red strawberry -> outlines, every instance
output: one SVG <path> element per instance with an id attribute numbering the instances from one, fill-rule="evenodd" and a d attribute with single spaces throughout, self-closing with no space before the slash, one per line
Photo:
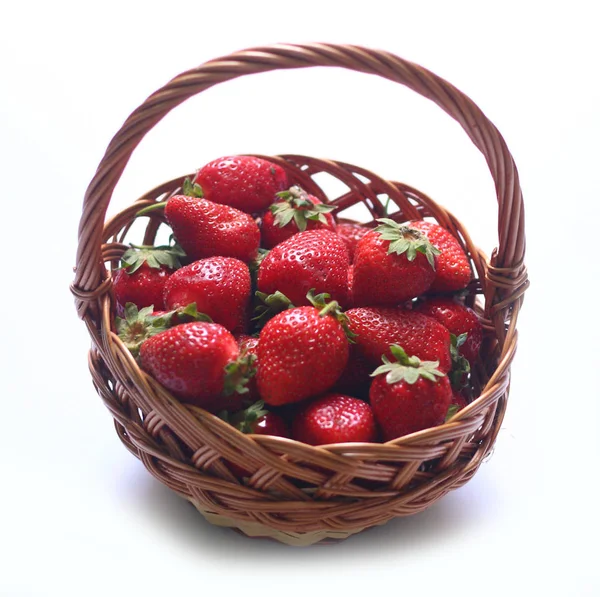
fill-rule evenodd
<path id="1" fill-rule="evenodd" d="M 444 325 L 451 333 L 458 337 L 463 334 L 467 335 L 465 340 L 459 348 L 459 353 L 465 357 L 471 365 L 475 362 L 481 346 L 483 333 L 481 324 L 475 312 L 471 309 L 455 301 L 451 298 L 440 297 L 428 299 L 418 305 L 415 309 L 426 315 L 434 318 Z"/>
<path id="2" fill-rule="evenodd" d="M 408 226 L 419 230 L 426 235 L 433 246 L 440 251 L 437 261 L 435 278 L 429 291 L 436 292 L 456 291 L 467 287 L 472 277 L 472 273 L 467 256 L 458 241 L 452 234 L 436 223 L 420 220 L 409 222 Z"/>
<path id="3" fill-rule="evenodd" d="M 424 360 L 439 361 L 439 368 L 444 374 L 451 370 L 452 362 L 450 348 L 450 333 L 444 326 L 434 319 L 417 312 L 402 309 L 363 307 L 351 309 L 346 312 L 349 322 L 349 328 L 356 335 L 353 339 L 357 347 L 366 358 L 374 365 L 380 362 L 382 355 L 391 356 L 389 345 L 400 344 L 411 354 Z"/>
<path id="4" fill-rule="evenodd" d="M 276 193 L 285 190 L 288 186 L 287 174 L 281 167 L 268 161 L 250 156 L 226 156 L 210 162 L 198 171 L 193 182 L 200 185 L 204 197 L 210 201 L 231 206 L 247 213 L 257 213 L 266 209 L 276 199 Z"/>
<path id="5" fill-rule="evenodd" d="M 258 368 L 257 351 L 259 340 L 259 338 L 242 334 L 236 337 L 241 355 L 252 355 L 253 359 L 253 367 Z M 255 376 L 252 376 L 247 385 L 248 392 L 244 394 L 243 398 L 248 403 L 253 403 L 259 400 L 260 396 L 259 394 Z"/>
<path id="6" fill-rule="evenodd" d="M 364 355 L 359 346 L 355 344 L 351 344 L 349 348 L 349 356 L 347 364 L 345 368 L 333 389 L 337 392 L 359 398 L 367 398 L 370 385 L 372 381 L 370 375 L 373 369 L 373 365 Z"/>
<path id="7" fill-rule="evenodd" d="M 384 364 L 373 372 L 374 379 L 370 391 L 370 402 L 377 421 L 381 429 L 386 442 L 414 432 L 442 424 L 445 420 L 452 398 L 452 391 L 449 380 L 437 367 L 437 362 L 424 362 L 414 356 L 409 357 L 399 345 L 392 345 L 391 350 L 395 362 L 383 357 Z"/>
<path id="8" fill-rule="evenodd" d="M 226 397 L 236 394 L 242 393 L 249 377 L 253 374 L 252 358 L 240 359 L 238 346 L 233 336 L 223 326 L 213 323 L 194 322 L 179 325 L 153 336 L 141 345 L 140 354 L 142 368 L 180 399 L 212 411 L 221 410 L 230 406 Z"/>
<path id="9" fill-rule="evenodd" d="M 341 394 L 328 394 L 312 401 L 303 408 L 293 420 L 292 428 L 293 438 L 299 441 L 312 445 L 352 442 L 374 442 L 377 438 L 377 428 L 371 407 L 364 401 Z"/>
<path id="10" fill-rule="evenodd" d="M 310 229 L 326 229 L 335 230 L 336 225 L 331 213 L 336 207 L 332 205 L 325 205 L 317 198 L 304 192 L 300 187 L 295 186 L 286 191 L 277 194 L 279 198 L 262 217 L 261 234 L 262 247 L 270 249 L 297 233 Z"/>
<path id="11" fill-rule="evenodd" d="M 166 202 L 164 213 L 167 220 L 174 232 L 175 237 L 190 259 L 197 260 L 213 256 L 223 256 L 236 258 L 246 262 L 256 258 L 260 240 L 260 231 L 254 219 L 248 214 L 228 206 L 184 195 L 175 195 Z M 147 211 L 142 209 L 141 215 Z"/>
<path id="12" fill-rule="evenodd" d="M 265 325 L 260 334 L 257 356 L 259 365 L 257 375 L 257 382 L 260 394 L 267 404 L 280 405 L 291 403 L 322 393 L 331 388 L 343 371 L 348 359 L 348 341 L 344 327 L 344 316 L 339 312 L 337 303 L 333 301 L 325 306 L 324 297 L 320 296 L 313 299 L 318 308 L 312 306 L 289 309 L 278 314 Z"/>
<path id="13" fill-rule="evenodd" d="M 265 405 L 262 400 L 258 400 L 246 409 L 232 416 L 230 422 L 239 430 L 247 434 L 270 435 L 289 438 L 290 434 L 285 421 L 278 415 L 265 409 Z"/>
<path id="14" fill-rule="evenodd" d="M 435 277 L 435 258 L 438 252 L 421 232 L 413 228 L 402 226 L 388 218 L 377 219 L 380 224 L 377 228 L 367 233 L 357 244 L 354 257 L 353 298 L 355 305 L 377 305 L 394 306 L 423 293 L 430 287 Z"/>
<path id="15" fill-rule="evenodd" d="M 309 230 L 295 235 L 274 247 L 262 261 L 258 273 L 257 284 L 258 290 L 268 295 L 280 290 L 295 306 L 309 305 L 306 295 L 311 288 L 317 293 L 327 293 L 342 305 L 346 302 L 348 289 L 347 282 L 349 263 L 347 250 L 342 239 L 329 230 Z"/>
<path id="16" fill-rule="evenodd" d="M 340 222 L 342 223 L 337 223 L 336 232 L 345 242 L 348 249 L 350 261 L 353 261 L 355 250 L 358 243 L 371 229 L 356 223 L 348 222 Z"/>
<path id="17" fill-rule="evenodd" d="M 456 412 L 460 411 L 468 405 L 468 403 L 466 399 L 461 393 L 454 391 L 453 394 L 451 406 L 452 405 L 456 406 Z"/>
<path id="18" fill-rule="evenodd" d="M 172 310 L 195 302 L 199 311 L 209 316 L 214 322 L 222 325 L 231 332 L 240 332 L 244 330 L 251 291 L 250 273 L 247 266 L 239 260 L 228 257 L 213 257 L 197 261 L 181 268 L 172 275 L 165 286 L 164 294 L 166 307 Z"/>
<path id="19" fill-rule="evenodd" d="M 121 258 L 121 268 L 114 274 L 113 285 L 118 310 L 122 313 L 127 303 L 133 303 L 139 309 L 151 306 L 158 310 L 164 309 L 163 292 L 165 282 L 174 270 L 180 266 L 179 258 L 185 256 L 180 247 L 163 246 L 155 247 L 132 245 L 132 248 L 126 251 Z"/>

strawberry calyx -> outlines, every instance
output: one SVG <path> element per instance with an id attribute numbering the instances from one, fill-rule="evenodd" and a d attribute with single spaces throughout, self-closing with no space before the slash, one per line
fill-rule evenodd
<path id="1" fill-rule="evenodd" d="M 279 199 L 268 208 L 274 216 L 274 224 L 282 229 L 293 220 L 299 231 L 306 231 L 309 221 L 317 221 L 327 225 L 328 223 L 325 215 L 338 208 L 334 205 L 322 204 L 316 204 L 311 201 L 308 194 L 298 186 L 292 186 L 287 191 L 283 191 L 276 194 Z"/>
<path id="2" fill-rule="evenodd" d="M 177 269 L 181 267 L 180 259 L 186 255 L 182 248 L 178 244 L 170 245 L 152 246 L 131 244 L 129 249 L 125 252 L 121 258 L 121 265 L 118 269 L 124 269 L 129 274 L 133 274 L 146 262 L 150 268 L 160 269 L 163 265 L 171 269 Z"/>
<path id="3" fill-rule="evenodd" d="M 247 385 L 250 379 L 255 376 L 257 370 L 255 365 L 256 359 L 256 355 L 247 353 L 244 350 L 238 359 L 227 364 L 224 369 L 225 373 L 223 395 L 228 396 L 235 394 L 244 394 L 249 392 Z"/>
<path id="4" fill-rule="evenodd" d="M 259 400 L 242 411 L 241 411 L 230 417 L 228 422 L 238 429 L 241 432 L 246 434 L 253 433 L 253 424 L 255 423 L 261 418 L 269 413 L 269 411 L 265 409 L 265 405 L 263 400 Z"/>
<path id="5" fill-rule="evenodd" d="M 409 262 L 414 261 L 418 253 L 422 253 L 426 258 L 432 268 L 435 269 L 435 256 L 441 253 L 437 248 L 432 245 L 425 234 L 418 230 L 409 226 L 401 225 L 389 218 L 380 218 L 375 220 L 381 224 L 373 230 L 380 234 L 383 240 L 389 241 L 388 254 L 395 253 L 399 255 L 405 254 Z"/>
<path id="6" fill-rule="evenodd" d="M 319 316 L 323 317 L 329 315 L 333 316 L 341 325 L 349 342 L 354 344 L 354 339 L 357 335 L 349 329 L 349 320 L 345 313 L 343 313 L 339 304 L 337 301 L 329 301 L 330 297 L 329 293 L 321 293 L 317 295 L 314 294 L 315 290 L 314 288 L 308 291 L 306 296 L 313 307 L 319 309 Z"/>
<path id="7" fill-rule="evenodd" d="M 204 193 L 202 188 L 197 182 L 192 182 L 190 178 L 186 178 L 183 183 L 182 187 L 182 191 L 183 195 L 191 197 L 200 198 L 204 198 Z"/>
<path id="8" fill-rule="evenodd" d="M 151 306 L 140 309 L 133 303 L 126 303 L 125 308 L 125 318 L 117 317 L 115 321 L 117 333 L 127 348 L 137 358 L 142 343 L 153 336 L 179 324 L 194 321 L 202 321 L 211 323 L 212 319 L 207 315 L 197 311 L 196 303 L 191 303 L 185 307 L 158 314 L 153 313 L 155 307 Z"/>
<path id="9" fill-rule="evenodd" d="M 451 341 L 450 350 L 452 362 L 452 368 L 448 375 L 453 390 L 459 391 L 467 385 L 466 380 L 466 376 L 470 371 L 470 363 L 464 356 L 460 354 L 459 349 L 465 342 L 467 340 L 468 334 L 464 333 L 458 336 L 450 334 Z"/>
<path id="10" fill-rule="evenodd" d="M 267 322 L 277 314 L 288 309 L 295 307 L 287 296 L 278 291 L 270 295 L 260 291 L 255 292 L 258 303 L 254 310 L 254 316 L 252 319 L 258 329 L 262 329 Z"/>
<path id="11" fill-rule="evenodd" d="M 429 380 L 435 382 L 440 378 L 446 375 L 439 370 L 439 361 L 421 361 L 417 356 L 408 356 L 402 347 L 394 343 L 390 348 L 392 355 L 397 361 L 393 362 L 385 355 L 382 356 L 383 365 L 381 365 L 369 375 L 373 377 L 386 373 L 386 382 L 391 385 L 403 381 L 411 385 L 417 382 L 421 377 Z"/>
<path id="12" fill-rule="evenodd" d="M 153 336 L 169 328 L 171 318 L 169 313 L 156 316 L 152 315 L 153 310 L 153 306 L 146 307 L 139 310 L 134 303 L 127 303 L 125 306 L 125 318 L 117 317 L 116 322 L 117 333 L 129 351 L 135 356 L 139 355 L 139 350 L 143 342 Z"/>

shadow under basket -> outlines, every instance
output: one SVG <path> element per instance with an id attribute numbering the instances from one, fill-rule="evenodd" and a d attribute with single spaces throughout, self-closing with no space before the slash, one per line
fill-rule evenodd
<path id="1" fill-rule="evenodd" d="M 420 512 L 452 490 L 466 483 L 491 451 L 502 422 L 507 403 L 511 363 L 517 347 L 516 321 L 528 282 L 523 260 L 525 247 L 523 202 L 516 167 L 500 133 L 467 96 L 429 71 L 386 52 L 351 46 L 311 44 L 298 46 L 278 45 L 243 51 L 206 63 L 173 79 L 134 111 L 110 144 L 86 193 L 80 227 L 75 281 L 71 287 L 79 316 L 85 321 L 92 339 L 89 363 L 94 386 L 114 418 L 118 437 L 155 477 L 190 502 L 213 524 L 232 527 L 252 537 L 269 537 L 294 546 L 341 539 L 391 519 Z M 312 66 L 336 66 L 378 75 L 405 85 L 431 100 L 457 120 L 486 159 L 497 189 L 499 243 L 490 260 L 472 243 L 466 230 L 453 215 L 422 193 L 402 183 L 385 180 L 368 171 L 349 164 L 294 155 L 264 156 L 284 167 L 292 183 L 339 208 L 334 212 L 342 219 L 346 209 L 362 202 L 367 226 L 385 214 L 384 205 L 389 196 L 389 216 L 398 221 L 428 218 L 437 222 L 457 237 L 470 259 L 474 274 L 465 302 L 476 309 L 485 330 L 481 356 L 473 371 L 474 400 L 444 424 L 385 443 L 351 443 L 314 447 L 288 439 L 243 434 L 205 410 L 182 403 L 142 371 L 114 331 L 115 306 L 109 266 L 114 268 L 128 245 L 124 244 L 138 210 L 178 192 L 185 176 L 160 185 L 106 223 L 105 214 L 114 189 L 131 154 L 144 135 L 176 105 L 211 86 L 244 75 L 282 69 Z M 327 197 L 317 182 L 326 173 L 347 190 L 337 198 Z M 148 215 L 143 244 L 152 244 L 162 220 L 159 211 Z M 251 473 L 248 477 L 237 478 L 226 463 L 235 463 Z"/>

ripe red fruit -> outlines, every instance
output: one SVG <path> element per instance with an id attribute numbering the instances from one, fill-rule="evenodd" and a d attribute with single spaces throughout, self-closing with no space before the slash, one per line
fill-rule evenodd
<path id="1" fill-rule="evenodd" d="M 358 345 L 354 344 L 350 344 L 348 361 L 346 366 L 340 377 L 333 388 L 333 391 L 359 398 L 367 398 L 370 386 L 372 380 L 370 375 L 373 370 L 373 364 L 367 359 Z"/>
<path id="2" fill-rule="evenodd" d="M 117 302 L 118 311 L 123 313 L 127 303 L 133 303 L 139 309 L 152 306 L 157 310 L 164 309 L 163 293 L 165 282 L 175 269 L 181 266 L 179 259 L 185 255 L 179 247 L 162 246 L 158 247 L 140 246 L 133 246 L 121 257 L 121 268 L 116 271 L 113 278 L 113 288 Z"/>
<path id="3" fill-rule="evenodd" d="M 336 207 L 332 205 L 325 205 L 318 198 L 306 193 L 299 187 L 295 186 L 286 191 L 279 193 L 277 201 L 271 205 L 262 218 L 261 233 L 261 243 L 264 248 L 270 249 L 299 232 L 315 229 L 326 229 L 335 230 L 336 225 L 331 213 Z"/>
<path id="4" fill-rule="evenodd" d="M 344 241 L 348 249 L 350 261 L 352 262 L 353 260 L 356 247 L 359 241 L 372 229 L 356 223 L 348 222 L 337 222 L 336 232 Z"/>
<path id="5" fill-rule="evenodd" d="M 475 312 L 471 309 L 455 301 L 451 298 L 438 297 L 425 300 L 416 307 L 416 310 L 426 315 L 434 318 L 441 323 L 453 334 L 457 337 L 467 333 L 466 341 L 458 348 L 459 353 L 467 359 L 472 366 L 475 361 L 481 346 L 483 333 L 481 324 Z"/>
<path id="6" fill-rule="evenodd" d="M 438 252 L 421 232 L 413 228 L 402 226 L 388 218 L 377 219 L 380 224 L 377 228 L 367 233 L 357 244 L 354 257 L 353 298 L 355 305 L 375 305 L 394 306 L 423 293 L 430 287 L 435 277 L 435 259 Z"/>
<path id="7" fill-rule="evenodd" d="M 239 332 L 244 331 L 251 292 L 250 274 L 247 265 L 236 259 L 228 257 L 212 257 L 197 261 L 181 268 L 173 274 L 165 285 L 164 294 L 165 304 L 168 309 L 173 309 L 194 303 L 199 311 L 209 316 L 214 322 L 222 325 L 231 332 Z"/>
<path id="8" fill-rule="evenodd" d="M 320 309 L 311 306 L 289 309 L 278 314 L 265 325 L 260 334 L 257 354 L 258 358 L 257 384 L 261 396 L 267 404 L 280 405 L 291 403 L 325 392 L 332 387 L 344 369 L 348 358 L 348 340 L 342 323 L 343 315 L 337 311 L 338 304 L 334 301 Z"/>
<path id="9" fill-rule="evenodd" d="M 390 345 L 399 343 L 410 354 L 428 361 L 439 361 L 439 368 L 444 374 L 451 370 L 452 362 L 450 348 L 450 333 L 444 326 L 434 319 L 419 313 L 399 308 L 360 307 L 349 310 L 345 313 L 348 318 L 350 330 L 357 335 L 353 339 L 360 352 L 374 365 L 380 362 L 382 355 L 391 356 Z"/>
<path id="10" fill-rule="evenodd" d="M 472 273 L 467 256 L 458 241 L 452 234 L 436 223 L 421 220 L 409 222 L 409 226 L 418 230 L 425 234 L 433 246 L 440 251 L 437 261 L 435 278 L 429 291 L 436 292 L 451 292 L 466 288 L 472 277 Z"/>
<path id="11" fill-rule="evenodd" d="M 174 195 L 166 203 L 164 211 L 167 221 L 172 228 L 177 241 L 183 248 L 190 259 L 197 260 L 213 256 L 223 256 L 236 258 L 246 262 L 253 260 L 257 255 L 260 239 L 260 231 L 254 219 L 248 214 L 227 205 L 222 205 L 205 200 L 183 195 Z"/>
<path id="12" fill-rule="evenodd" d="M 198 171 L 193 182 L 200 185 L 204 197 L 210 201 L 231 206 L 247 213 L 257 213 L 266 209 L 276 199 L 276 193 L 283 191 L 289 186 L 286 172 L 279 166 L 266 160 L 249 156 L 226 156 L 210 162 Z"/>
<path id="13" fill-rule="evenodd" d="M 377 429 L 371 406 L 362 400 L 341 394 L 328 394 L 312 401 L 308 404 L 297 414 L 292 423 L 292 434 L 294 439 L 312 445 L 352 442 L 374 442 L 377 438 Z"/>
<path id="14" fill-rule="evenodd" d="M 468 405 L 468 403 L 465 397 L 459 392 L 454 391 L 453 394 L 451 405 L 457 406 L 456 407 L 456 412 L 460 411 Z"/>
<path id="15" fill-rule="evenodd" d="M 142 368 L 177 397 L 185 401 L 212 411 L 220 410 L 228 406 L 226 397 L 241 392 L 249 376 L 253 373 L 250 360 L 243 361 L 239 359 L 239 349 L 234 337 L 223 326 L 213 323 L 193 322 L 175 326 L 150 338 L 141 345 L 140 354 Z"/>
<path id="16" fill-rule="evenodd" d="M 449 380 L 436 366 L 436 362 L 423 362 L 416 357 L 409 357 L 399 345 L 393 345 L 392 352 L 395 362 L 383 358 L 384 364 L 373 372 L 374 379 L 370 391 L 370 401 L 376 419 L 381 429 L 385 441 L 389 441 L 410 433 L 443 424 L 452 399 L 452 391 Z"/>
<path id="17" fill-rule="evenodd" d="M 247 434 L 270 435 L 289 438 L 290 436 L 287 425 L 283 419 L 278 415 L 265 409 L 265 405 L 262 400 L 258 400 L 243 411 L 237 413 L 232 416 L 230 422 L 239 430 Z"/>
<path id="18" fill-rule="evenodd" d="M 258 290 L 268 295 L 273 294 L 277 291 L 282 293 L 296 306 L 309 304 L 306 296 L 309 290 L 314 289 L 315 293 L 328 293 L 335 300 L 344 305 L 347 298 L 347 279 L 349 264 L 348 254 L 344 242 L 334 233 L 328 230 L 310 230 L 298 233 L 275 247 L 264 257 L 259 268 L 257 282 Z"/>

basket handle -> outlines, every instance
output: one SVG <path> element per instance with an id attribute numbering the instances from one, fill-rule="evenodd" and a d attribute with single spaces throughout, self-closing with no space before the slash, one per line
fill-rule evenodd
<path id="1" fill-rule="evenodd" d="M 458 122 L 485 157 L 494 181 L 498 200 L 498 224 L 499 246 L 492 254 L 487 274 L 486 310 L 498 327 L 504 327 L 505 319 L 521 301 L 528 284 L 523 262 L 525 249 L 524 208 L 517 170 L 511 154 L 498 130 L 469 98 L 449 83 L 425 69 L 387 52 L 355 46 L 313 43 L 298 45 L 274 45 L 245 50 L 211 61 L 179 75 L 153 94 L 131 114 L 110 143 L 86 192 L 80 224 L 74 283 L 71 288 L 76 300 L 77 311 L 82 318 L 110 286 L 101 257 L 101 244 L 104 219 L 114 189 L 133 151 L 146 134 L 171 110 L 190 97 L 220 83 L 245 75 L 275 70 L 322 66 L 339 67 L 379 76 L 402 84 L 433 101 Z"/>

